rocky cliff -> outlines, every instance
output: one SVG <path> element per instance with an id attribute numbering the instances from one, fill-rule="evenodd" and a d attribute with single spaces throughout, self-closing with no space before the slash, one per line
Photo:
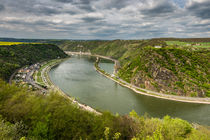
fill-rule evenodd
<path id="1" fill-rule="evenodd" d="M 201 97 L 206 96 L 210 96 L 209 89 L 209 66 L 210 54 L 209 49 L 200 50 L 202 49 L 184 48 L 166 47 L 162 48 L 148 47 L 143 47 L 138 50 L 138 54 L 134 56 L 130 56 L 131 58 L 123 63 L 122 67 L 119 72 L 118 75 L 127 81 L 137 86 L 159 92 L 168 94 L 172 94 L 184 96 L 197 96 Z M 122 56 L 121 61 L 123 58 L 128 56 Z"/>

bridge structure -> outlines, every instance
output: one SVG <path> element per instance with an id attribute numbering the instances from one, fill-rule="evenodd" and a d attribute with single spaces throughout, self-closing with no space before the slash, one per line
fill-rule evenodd
<path id="1" fill-rule="evenodd" d="M 89 52 L 80 52 L 82 51 L 78 52 L 65 51 L 66 54 L 71 55 L 91 55 L 91 53 Z"/>
<path id="2" fill-rule="evenodd" d="M 98 55 L 92 54 L 89 52 L 80 52 L 82 51 L 78 52 L 65 51 L 66 54 L 71 55 L 86 55 L 93 56 L 97 58 L 97 60 L 98 62 L 100 58 L 101 58 L 113 61 L 114 63 L 114 72 L 112 73 L 116 74 L 120 67 L 120 62 L 117 60 L 107 56 Z"/>

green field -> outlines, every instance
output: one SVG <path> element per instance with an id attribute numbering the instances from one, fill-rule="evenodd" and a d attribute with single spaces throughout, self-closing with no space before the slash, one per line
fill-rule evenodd
<path id="1" fill-rule="evenodd" d="M 174 45 L 185 46 L 200 47 L 206 47 L 204 48 L 210 47 L 210 42 L 188 42 L 174 41 L 165 41 L 167 45 Z"/>
<path id="2" fill-rule="evenodd" d="M 42 65 L 38 72 L 34 73 L 37 77 L 37 81 L 36 82 L 42 85 L 45 85 L 44 81 L 42 79 L 41 73 L 43 69 L 47 66 L 48 62 L 47 64 Z M 34 75 L 34 77 L 35 77 L 35 76 Z"/>
<path id="3" fill-rule="evenodd" d="M 62 60 L 60 59 L 56 59 L 49 61 L 43 65 L 41 67 L 38 72 L 34 73 L 33 78 L 34 76 L 34 80 L 36 75 L 37 77 L 37 81 L 35 81 L 41 85 L 45 85 L 44 81 L 42 79 L 42 74 L 41 76 L 42 71 L 45 67 L 50 66 L 54 64 L 59 62 L 60 61 Z M 44 76 L 47 77 L 47 73 L 45 72 L 44 71 Z M 48 81 L 48 84 L 50 84 L 50 81 Z"/>

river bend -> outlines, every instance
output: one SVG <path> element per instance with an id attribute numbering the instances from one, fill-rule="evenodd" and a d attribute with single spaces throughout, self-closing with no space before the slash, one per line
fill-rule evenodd
<path id="1" fill-rule="evenodd" d="M 61 63 L 55 67 L 49 72 L 49 76 L 53 83 L 55 84 L 68 95 L 76 98 L 80 102 L 99 110 L 108 111 L 113 112 L 111 113 L 127 114 L 134 109 L 139 115 L 143 115 L 146 113 L 153 117 L 157 117 L 161 118 L 166 115 L 169 115 L 175 117 L 179 117 L 188 121 L 206 125 L 210 125 L 210 105 L 178 102 L 162 99 L 147 96 L 138 94 L 131 90 L 125 87 L 123 87 L 95 71 L 94 66 L 94 60 L 87 56 L 73 56 L 73 57 Z M 114 64 L 106 62 L 103 62 L 99 64 L 101 68 L 110 73 L 113 71 Z"/>

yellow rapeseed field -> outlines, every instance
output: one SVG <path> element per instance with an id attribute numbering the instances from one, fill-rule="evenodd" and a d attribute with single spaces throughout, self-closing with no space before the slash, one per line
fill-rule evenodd
<path id="1" fill-rule="evenodd" d="M 12 45 L 23 44 L 23 42 L 4 42 L 0 41 L 0 45 Z"/>

